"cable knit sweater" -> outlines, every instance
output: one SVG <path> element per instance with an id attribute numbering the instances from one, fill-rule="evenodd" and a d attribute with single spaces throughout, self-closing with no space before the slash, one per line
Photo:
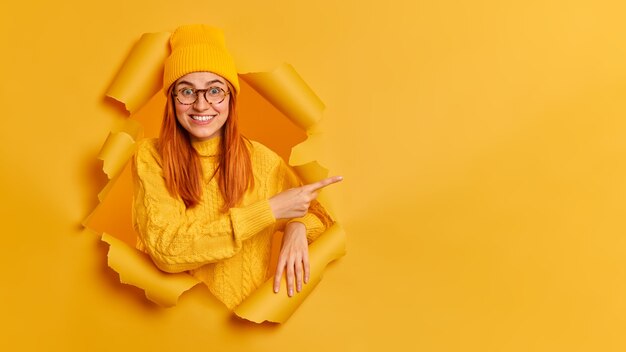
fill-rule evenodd
<path id="1" fill-rule="evenodd" d="M 132 166 L 134 184 L 133 223 L 138 235 L 137 247 L 150 255 L 156 266 L 165 272 L 178 272 L 187 271 L 207 284 L 212 293 L 231 310 L 271 275 L 269 266 L 272 234 L 283 229 L 287 221 L 278 221 L 274 218 L 268 199 L 281 191 L 301 185 L 297 177 L 278 155 L 258 142 L 251 142 L 251 157 L 255 186 L 246 192 L 241 203 L 225 213 L 219 212 L 223 201 L 216 177 L 211 178 L 217 166 L 220 137 L 205 141 L 194 142 L 193 146 L 200 156 L 205 185 L 202 200 L 197 206 L 187 209 L 180 197 L 172 197 L 166 188 L 162 172 L 161 159 L 156 147 L 157 139 L 145 139 L 139 142 Z M 308 242 L 313 241 L 328 227 L 332 224 L 332 220 L 319 203 L 314 201 L 305 217 L 289 220 L 302 222 L 306 226 Z"/>

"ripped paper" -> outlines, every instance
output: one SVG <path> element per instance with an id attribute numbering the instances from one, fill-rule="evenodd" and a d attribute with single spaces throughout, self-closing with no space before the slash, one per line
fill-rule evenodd
<path id="1" fill-rule="evenodd" d="M 100 150 L 97 158 L 103 162 L 102 169 L 109 180 L 105 187 L 99 192 L 98 196 L 99 204 L 82 223 L 82 225 L 97 232 L 102 232 L 102 223 L 115 223 L 115 231 L 119 236 L 119 232 L 123 232 L 128 237 L 134 237 L 134 233 L 130 224 L 130 213 L 125 217 L 118 212 L 125 211 L 130 212 L 130 209 L 125 209 L 119 206 L 120 197 L 124 197 L 123 192 L 119 192 L 122 184 L 127 189 L 131 189 L 131 180 L 129 166 L 128 162 L 134 153 L 136 145 L 136 141 L 141 134 L 141 127 L 136 121 L 128 119 L 119 131 L 111 131 Z M 130 194 L 127 194 L 127 198 L 130 199 Z M 111 210 L 116 208 L 116 212 Z"/>
<path id="2" fill-rule="evenodd" d="M 127 162 L 134 152 L 135 141 L 132 136 L 125 132 L 111 132 L 105 141 L 103 146 L 100 151 L 98 158 L 103 161 L 103 170 L 109 179 L 113 179 L 120 174 Z"/>
<path id="3" fill-rule="evenodd" d="M 164 307 L 170 307 L 176 305 L 180 295 L 200 282 L 199 280 L 186 273 L 166 273 L 159 270 L 152 261 L 149 256 L 108 234 L 104 233 L 101 240 L 111 245 L 108 252 L 108 266 L 120 274 L 120 281 L 143 289 L 147 298 L 152 301 Z"/>
<path id="4" fill-rule="evenodd" d="M 169 41 L 170 33 L 164 32 L 158 33 L 147 33 L 142 36 L 132 49 L 107 91 L 106 95 L 116 100 L 125 104 L 126 108 L 130 113 L 134 113 L 139 108 L 158 91 L 162 88 L 162 72 L 165 60 L 169 54 Z"/>
<path id="5" fill-rule="evenodd" d="M 250 73 L 239 76 L 251 85 L 251 86 L 297 125 L 306 130 L 308 130 L 320 121 L 325 106 L 319 98 L 300 76 L 291 65 L 284 63 L 272 72 Z"/>
<path id="6" fill-rule="evenodd" d="M 309 247 L 310 268 L 311 274 L 309 282 L 302 286 L 302 290 L 291 297 L 287 296 L 287 289 L 285 280 L 281 281 L 279 293 L 273 293 L 273 278 L 268 280 L 238 306 L 234 311 L 238 316 L 257 323 L 266 321 L 278 323 L 283 323 L 290 317 L 321 280 L 326 266 L 331 262 L 345 255 L 346 251 L 345 245 L 346 241 L 345 234 L 339 224 L 336 223 L 328 229 L 314 242 Z"/>
<path id="7" fill-rule="evenodd" d="M 103 231 L 102 241 L 109 243 L 108 265 L 120 275 L 121 282 L 135 286 L 145 291 L 146 298 L 160 305 L 168 307 L 175 305 L 180 295 L 198 283 L 197 279 L 186 273 L 173 274 L 160 271 L 146 254 L 130 246 L 136 236 L 129 220 L 130 210 L 107 201 L 127 201 L 131 194 L 121 194 L 131 187 L 129 161 L 134 152 L 136 144 L 143 131 L 142 127 L 133 117 L 141 114 L 142 109 L 161 88 L 163 64 L 169 52 L 168 44 L 169 33 L 144 34 L 133 48 L 106 93 L 110 97 L 124 104 L 131 115 L 123 129 L 110 133 L 98 157 L 104 162 L 103 169 L 110 181 L 99 194 L 100 204 L 84 222 L 86 228 L 107 223 L 114 231 Z M 311 133 L 322 117 L 324 105 L 314 92 L 290 65 L 284 64 L 272 72 L 250 73 L 239 76 L 267 101 L 307 134 L 308 138 L 290 151 L 299 150 L 297 157 L 290 153 L 290 164 L 303 164 L 294 166 L 294 170 L 306 184 L 327 177 L 328 171 L 318 163 L 315 157 L 315 148 L 305 146 L 314 139 Z M 311 244 L 309 256 L 312 276 L 301 292 L 289 298 L 286 293 L 286 284 L 283 279 L 281 293 L 273 294 L 271 278 L 234 310 L 239 317 L 258 323 L 265 321 L 276 322 L 285 322 L 320 281 L 325 268 L 329 263 L 345 254 L 345 234 L 337 222 Z M 318 199 L 332 216 L 330 202 L 322 192 Z M 127 210 L 125 224 L 118 224 Z"/>

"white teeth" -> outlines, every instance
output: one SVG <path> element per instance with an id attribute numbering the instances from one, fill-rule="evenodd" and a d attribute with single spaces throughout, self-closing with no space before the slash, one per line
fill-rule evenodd
<path id="1" fill-rule="evenodd" d="M 192 115 L 191 118 L 198 121 L 207 121 L 215 117 L 213 116 L 204 115 L 202 116 Z"/>

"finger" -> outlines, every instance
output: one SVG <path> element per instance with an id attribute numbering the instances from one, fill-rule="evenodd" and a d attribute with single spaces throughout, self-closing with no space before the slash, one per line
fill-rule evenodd
<path id="1" fill-rule="evenodd" d="M 334 176 L 319 181 L 314 183 L 310 184 L 304 186 L 307 190 L 312 192 L 320 189 L 332 184 L 339 182 L 343 180 L 343 176 Z"/>
<path id="2" fill-rule="evenodd" d="M 310 276 L 310 268 L 308 255 L 308 251 L 306 251 L 303 255 L 302 261 L 303 265 L 304 275 L 304 282 L 305 284 L 309 282 Z"/>
<path id="3" fill-rule="evenodd" d="M 280 285 L 280 281 L 282 277 L 284 268 L 285 266 L 285 261 L 281 259 L 278 262 L 277 268 L 274 279 L 274 283 L 273 288 L 275 293 L 279 292 Z"/>
<path id="4" fill-rule="evenodd" d="M 298 293 L 302 290 L 303 270 L 303 264 L 301 259 L 297 259 L 295 263 L 295 269 L 296 285 L 296 289 Z"/>
<path id="5" fill-rule="evenodd" d="M 288 294 L 290 297 L 293 296 L 294 288 L 294 262 L 290 260 L 287 265 L 287 272 L 286 270 L 287 278 L 287 284 Z"/>

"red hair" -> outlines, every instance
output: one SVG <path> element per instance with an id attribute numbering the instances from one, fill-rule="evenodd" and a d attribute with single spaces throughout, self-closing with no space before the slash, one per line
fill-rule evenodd
<path id="1" fill-rule="evenodd" d="M 203 174 L 199 155 L 192 146 L 190 134 L 179 124 L 176 116 L 172 93 L 174 83 L 168 90 L 168 96 L 159 138 L 158 149 L 161 155 L 163 174 L 166 186 L 172 196 L 180 196 L 188 209 L 195 206 L 201 201 L 203 186 L 202 182 Z M 239 133 L 237 121 L 236 96 L 231 93 L 229 99 L 229 115 L 221 130 L 221 143 L 216 172 L 219 188 L 224 201 L 221 211 L 225 212 L 239 204 L 247 189 L 254 187 L 250 151 L 247 145 L 249 141 Z M 230 92 L 235 92 L 231 84 L 227 82 Z"/>

